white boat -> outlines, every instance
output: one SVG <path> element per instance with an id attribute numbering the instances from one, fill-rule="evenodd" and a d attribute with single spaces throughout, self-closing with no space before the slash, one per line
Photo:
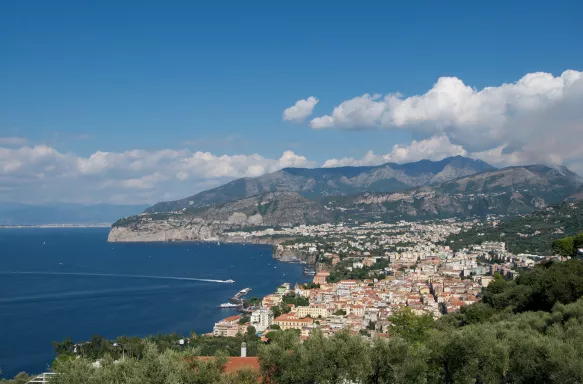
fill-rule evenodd
<path id="1" fill-rule="evenodd" d="M 235 281 L 231 279 L 229 279 L 224 281 L 227 283 L 235 283 Z"/>
<path id="2" fill-rule="evenodd" d="M 218 308 L 235 308 L 239 306 L 238 304 L 228 303 L 223 303 L 218 306 Z"/>

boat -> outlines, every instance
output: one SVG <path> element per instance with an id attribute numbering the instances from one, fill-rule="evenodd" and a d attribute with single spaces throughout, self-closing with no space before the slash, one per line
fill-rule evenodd
<path id="1" fill-rule="evenodd" d="M 234 308 L 239 307 L 239 304 L 227 303 L 223 303 L 218 306 L 218 308 Z"/>
<path id="2" fill-rule="evenodd" d="M 225 280 L 225 283 L 235 283 L 235 281 L 231 279 L 227 279 L 229 280 Z"/>

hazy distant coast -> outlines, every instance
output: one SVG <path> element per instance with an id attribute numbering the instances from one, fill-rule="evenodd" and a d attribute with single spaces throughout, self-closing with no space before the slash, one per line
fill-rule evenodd
<path id="1" fill-rule="evenodd" d="M 23 228 L 21 229 L 32 228 L 107 228 L 111 226 L 111 223 L 90 223 L 88 224 L 50 224 L 28 225 L 0 225 L 0 229 L 4 228 L 6 229 Z"/>

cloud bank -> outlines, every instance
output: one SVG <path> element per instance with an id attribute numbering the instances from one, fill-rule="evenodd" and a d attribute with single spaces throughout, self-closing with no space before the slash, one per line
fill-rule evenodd
<path id="1" fill-rule="evenodd" d="M 541 72 L 527 74 L 516 82 L 476 90 L 455 77 L 441 77 L 427 93 L 404 98 L 399 94 L 365 94 L 342 102 L 329 114 L 312 119 L 310 124 L 313 129 L 372 129 L 405 130 L 411 133 L 416 140 L 409 146 L 395 146 L 387 155 L 374 155 L 371 151 L 361 159 L 333 159 L 328 162 L 328 166 L 335 164 L 361 164 L 387 160 L 394 161 L 439 157 L 440 153 L 465 154 L 499 165 L 534 163 L 548 163 L 569 165 L 578 170 L 583 170 L 583 151 L 581 141 L 583 133 L 583 73 L 569 69 L 558 76 Z"/>
<path id="2" fill-rule="evenodd" d="M 245 155 L 217 155 L 207 152 L 194 152 L 187 150 L 160 150 L 156 151 L 134 150 L 123 152 L 96 152 L 85 158 L 69 153 L 62 153 L 49 146 L 43 145 L 15 148 L 0 147 L 0 201 L 39 202 L 51 202 L 60 201 L 86 203 L 106 202 L 115 203 L 151 203 L 165 199 L 185 197 L 199 191 L 219 185 L 224 182 L 239 177 L 254 177 L 286 167 L 314 167 L 316 163 L 291 151 L 285 151 L 281 157 L 275 159 L 267 158 L 257 154 Z"/>
<path id="3" fill-rule="evenodd" d="M 283 115 L 283 120 L 295 122 L 302 122 L 308 117 L 312 115 L 314 107 L 320 101 L 316 98 L 311 96 L 306 99 L 302 99 L 297 101 L 294 105 L 284 110 Z"/>

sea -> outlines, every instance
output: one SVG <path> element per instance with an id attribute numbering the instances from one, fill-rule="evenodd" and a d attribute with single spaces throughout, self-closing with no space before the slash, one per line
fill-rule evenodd
<path id="1" fill-rule="evenodd" d="M 260 297 L 272 292 L 283 282 L 300 283 L 310 280 L 303 273 L 303 265 L 279 262 L 273 259 L 271 247 L 266 245 L 223 244 L 211 243 L 107 243 L 108 228 L 0 228 L 0 367 L 3 377 L 9 378 L 22 371 L 32 374 L 45 372 L 55 357 L 51 343 L 70 337 L 76 342 L 82 342 L 97 334 L 113 339 L 120 335 L 137 336 L 176 332 L 189 335 L 192 330 L 199 334 L 211 332 L 214 322 L 237 313 L 235 309 L 221 309 L 216 307 L 240 290 L 247 287 L 253 289 L 247 297 Z M 231 278 L 235 283 L 221 282 Z"/>

